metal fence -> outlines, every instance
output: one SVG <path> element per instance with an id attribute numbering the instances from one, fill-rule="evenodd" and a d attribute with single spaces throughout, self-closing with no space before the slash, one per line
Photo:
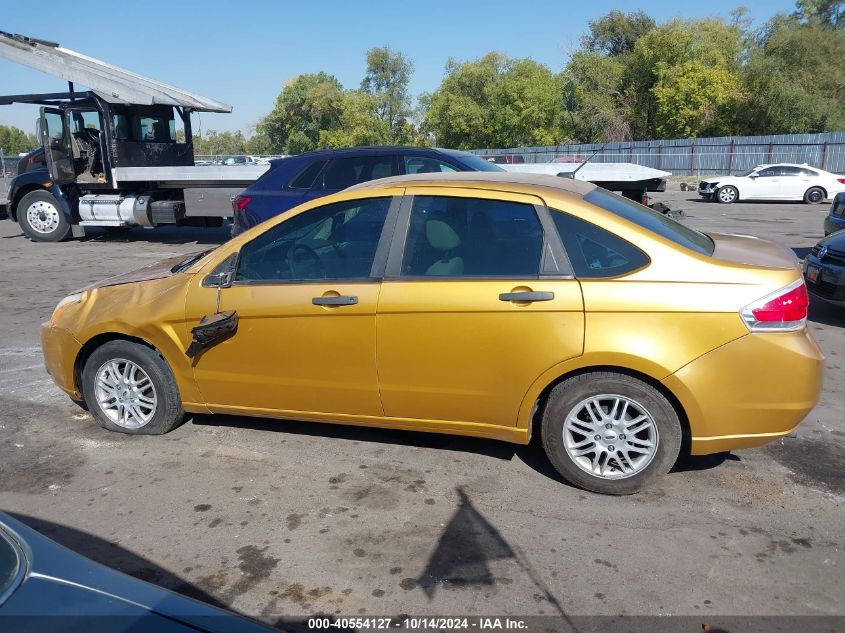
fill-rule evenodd
<path id="1" fill-rule="evenodd" d="M 504 155 L 510 157 L 502 160 L 532 163 L 545 162 L 579 162 L 590 157 L 593 162 L 626 162 L 668 171 L 680 176 L 743 173 L 760 164 L 784 162 L 803 163 L 836 173 L 845 173 L 845 131 L 828 133 L 760 136 L 737 136 L 706 138 L 618 142 L 602 144 L 588 144 L 470 150 L 474 153 L 486 156 Z"/>

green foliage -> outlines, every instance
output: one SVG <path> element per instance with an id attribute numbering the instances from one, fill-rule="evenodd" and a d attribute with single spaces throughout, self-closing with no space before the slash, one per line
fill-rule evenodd
<path id="1" fill-rule="evenodd" d="M 193 139 L 194 155 L 228 155 L 248 153 L 247 148 L 247 140 L 240 130 L 233 132 L 228 131 L 220 132 L 213 130 L 209 130 L 203 135 L 194 134 Z"/>
<path id="2" fill-rule="evenodd" d="M 614 10 L 599 19 L 589 22 L 589 33 L 582 38 L 581 43 L 584 50 L 591 53 L 596 53 L 612 57 L 626 54 L 632 52 L 638 39 L 655 27 L 655 20 L 640 10 L 626 14 L 619 10 Z"/>
<path id="3" fill-rule="evenodd" d="M 743 116 L 741 133 L 762 134 L 815 132 L 845 129 L 845 57 L 842 53 L 845 48 L 845 32 L 801 23 L 795 18 L 781 18 L 768 25 L 763 39 L 752 52 L 745 73 L 745 79 L 750 99 Z"/>
<path id="4" fill-rule="evenodd" d="M 845 28 L 845 4 L 840 0 L 797 0 L 796 5 L 796 12 L 792 15 L 804 23 L 813 26 L 819 26 L 823 28 L 836 29 L 841 29 Z"/>
<path id="5" fill-rule="evenodd" d="M 0 125 L 0 147 L 6 157 L 12 156 L 16 157 L 19 153 L 28 152 L 37 147 L 39 143 L 33 134 L 28 134 L 17 127 L 11 126 Z"/>
<path id="6" fill-rule="evenodd" d="M 411 112 L 411 101 L 408 90 L 411 75 L 413 71 L 413 64 L 400 52 L 395 52 L 389 47 L 371 48 L 367 53 L 367 72 L 361 84 L 361 92 L 371 97 L 374 109 L 369 107 L 369 103 L 355 95 L 347 107 L 354 109 L 363 107 L 363 111 L 371 112 L 377 123 L 373 132 L 373 138 L 382 138 L 385 123 L 388 131 L 386 142 L 399 144 L 408 142 L 414 134 L 409 119 Z M 367 123 L 360 117 L 356 117 L 359 125 Z M 363 129 L 358 131 L 358 135 L 366 136 Z"/>
<path id="7" fill-rule="evenodd" d="M 299 153 L 318 147 L 321 133 L 333 131 L 340 127 L 343 106 L 344 90 L 341 84 L 334 76 L 320 72 L 315 74 L 306 74 L 300 75 L 287 82 L 276 99 L 274 109 L 257 125 L 257 133 L 264 135 L 272 152 Z"/>
<path id="8" fill-rule="evenodd" d="M 561 121 L 561 81 L 548 68 L 529 59 L 511 59 L 502 54 L 493 52 L 476 61 L 460 63 L 450 59 L 445 78 L 438 89 L 426 98 L 427 105 L 423 128 L 434 137 L 435 143 L 442 146 L 460 148 L 553 144 L 563 140 Z"/>

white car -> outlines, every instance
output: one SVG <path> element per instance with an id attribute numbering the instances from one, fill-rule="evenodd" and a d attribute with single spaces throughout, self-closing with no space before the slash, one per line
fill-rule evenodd
<path id="1" fill-rule="evenodd" d="M 715 200 L 721 203 L 731 203 L 741 200 L 782 200 L 803 201 L 808 204 L 819 203 L 845 190 L 845 177 L 802 164 L 782 163 L 758 166 L 746 173 L 738 176 L 726 176 L 712 177 L 699 183 L 698 192 L 703 198 Z"/>

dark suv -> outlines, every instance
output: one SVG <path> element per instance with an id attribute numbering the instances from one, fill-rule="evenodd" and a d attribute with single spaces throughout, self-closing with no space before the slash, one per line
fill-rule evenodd
<path id="1" fill-rule="evenodd" d="M 433 172 L 482 171 L 503 171 L 499 167 L 474 154 L 455 150 L 426 148 L 373 146 L 333 150 L 319 150 L 272 161 L 270 169 L 255 182 L 233 199 L 234 220 L 232 230 L 234 236 L 265 220 L 282 213 L 306 201 L 331 194 L 356 184 L 388 176 Z"/>

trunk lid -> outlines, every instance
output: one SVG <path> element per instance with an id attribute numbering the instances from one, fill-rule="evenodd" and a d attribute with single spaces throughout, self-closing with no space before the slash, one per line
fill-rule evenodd
<path id="1" fill-rule="evenodd" d="M 742 264 L 783 269 L 800 269 L 799 259 L 791 249 L 769 240 L 747 235 L 712 233 L 706 233 L 714 242 L 715 247 L 712 258 Z"/>

